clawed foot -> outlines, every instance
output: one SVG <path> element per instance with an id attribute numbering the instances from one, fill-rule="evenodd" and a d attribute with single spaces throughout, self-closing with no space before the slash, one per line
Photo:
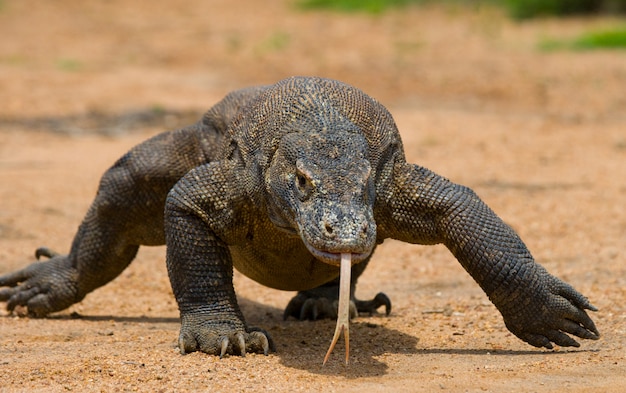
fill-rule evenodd
<path id="1" fill-rule="evenodd" d="M 245 357 L 246 353 L 261 353 L 265 355 L 276 350 L 270 335 L 266 331 L 256 328 L 247 329 L 238 321 L 227 321 L 211 320 L 195 315 L 183 316 L 179 342 L 179 347 L 181 354 L 199 351 L 222 358 L 225 354 Z"/>
<path id="2" fill-rule="evenodd" d="M 290 317 L 303 320 L 336 319 L 338 308 L 338 297 L 329 290 L 319 291 L 320 287 L 310 291 L 301 291 L 295 297 L 291 299 L 286 308 L 283 317 L 285 320 Z M 350 304 L 350 319 L 355 318 L 361 313 L 372 315 L 381 307 L 385 306 L 385 314 L 389 315 L 391 311 L 391 300 L 383 293 L 378 293 L 373 299 L 364 301 L 355 299 L 351 299 Z"/>
<path id="3" fill-rule="evenodd" d="M 60 255 L 46 248 L 41 248 L 36 251 L 36 258 L 43 256 L 52 258 L 48 261 L 34 263 L 20 270 L 0 276 L 0 287 L 7 287 L 0 289 L 0 301 L 5 302 L 7 310 L 11 312 L 18 306 L 27 307 L 29 317 L 43 317 L 50 313 L 62 310 L 82 299 L 78 296 L 77 279 L 77 272 L 65 256 Z"/>
<path id="4" fill-rule="evenodd" d="M 507 328 L 518 337 L 533 346 L 553 349 L 553 343 L 563 347 L 580 347 L 579 343 L 567 334 L 582 338 L 595 340 L 599 339 L 600 334 L 594 323 L 585 310 L 598 311 L 595 307 L 581 294 L 568 284 L 555 277 L 551 276 L 546 272 L 548 285 L 546 290 L 541 293 L 535 293 L 529 298 L 534 298 L 531 304 L 535 311 L 518 308 L 504 311 L 503 315 Z"/>

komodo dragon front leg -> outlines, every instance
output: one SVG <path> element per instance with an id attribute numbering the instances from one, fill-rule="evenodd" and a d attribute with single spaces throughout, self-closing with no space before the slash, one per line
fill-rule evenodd
<path id="1" fill-rule="evenodd" d="M 194 169 L 181 179 L 171 191 L 166 202 L 165 215 L 165 227 L 167 250 L 167 267 L 174 294 L 178 303 L 181 319 L 181 329 L 179 339 L 179 347 L 182 354 L 199 350 L 206 353 L 217 355 L 234 354 L 245 356 L 246 352 L 261 352 L 267 355 L 273 344 L 268 334 L 260 329 L 249 329 L 239 308 L 233 286 L 233 262 L 227 243 L 222 239 L 228 239 L 233 244 L 244 238 L 247 230 L 245 212 L 241 207 L 249 203 L 233 168 L 235 164 L 226 161 L 207 164 Z"/>
<path id="2" fill-rule="evenodd" d="M 552 348 L 552 343 L 562 346 L 580 346 L 569 334 L 586 339 L 599 339 L 599 332 L 585 310 L 598 311 L 584 296 L 566 283 L 548 273 L 543 267 L 536 263 L 525 245 L 515 232 L 506 224 L 468 188 L 452 183 L 422 167 L 399 162 L 394 169 L 393 186 L 379 189 L 381 206 L 385 213 L 376 217 L 380 227 L 385 228 L 390 237 L 412 243 L 429 244 L 444 243 L 485 292 L 501 313 L 508 329 L 522 340 L 536 347 Z"/>
<path id="3" fill-rule="evenodd" d="M 0 301 L 7 301 L 7 310 L 12 311 L 18 306 L 25 306 L 29 315 L 41 317 L 54 312 L 62 310 L 83 299 L 88 293 L 112 280 L 122 272 L 134 258 L 140 245 L 159 245 L 165 242 L 163 227 L 163 208 L 167 194 L 176 181 L 192 168 L 210 159 L 210 153 L 204 150 L 209 142 L 206 138 L 207 131 L 198 124 L 181 130 L 163 133 L 150 139 L 135 147 L 122 157 L 103 175 L 96 197 L 87 213 L 74 238 L 69 254 L 61 255 L 46 248 L 37 249 L 37 257 L 46 256 L 50 260 L 31 264 L 23 269 L 0 277 L 0 295 Z"/>

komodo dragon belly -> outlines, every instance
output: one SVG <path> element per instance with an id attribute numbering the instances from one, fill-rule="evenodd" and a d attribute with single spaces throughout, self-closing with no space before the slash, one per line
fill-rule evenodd
<path id="1" fill-rule="evenodd" d="M 232 246 L 230 249 L 233 260 L 234 267 L 243 274 L 261 284 L 273 288 L 283 290 L 305 290 L 314 288 L 333 279 L 339 275 L 339 268 L 316 260 L 300 242 L 287 241 L 279 243 L 282 247 L 277 248 L 263 247 L 256 245 Z"/>

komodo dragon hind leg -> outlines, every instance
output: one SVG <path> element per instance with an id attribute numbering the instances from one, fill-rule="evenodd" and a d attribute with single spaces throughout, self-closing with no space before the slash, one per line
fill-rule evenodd
<path id="1" fill-rule="evenodd" d="M 321 286 L 311 290 L 301 291 L 294 297 L 290 301 L 285 309 L 283 316 L 285 320 L 291 317 L 302 320 L 337 319 L 338 303 L 338 286 Z M 390 299 L 386 294 L 379 292 L 372 300 L 360 300 L 352 297 L 350 301 L 350 319 L 354 318 L 361 314 L 365 314 L 374 315 L 380 307 L 384 306 L 386 315 L 390 314 L 392 308 Z"/>
<path id="2" fill-rule="evenodd" d="M 299 291 L 297 295 L 291 299 L 284 311 L 283 317 L 285 320 L 290 317 L 302 320 L 337 319 L 340 280 L 337 278 L 312 290 Z M 350 300 L 350 318 L 354 318 L 360 313 L 372 315 L 381 307 L 385 306 L 385 314 L 389 315 L 391 311 L 391 302 L 388 296 L 380 291 L 372 300 L 362 300 L 356 299 L 354 295 L 357 280 L 364 270 L 369 260 L 367 260 L 356 265 L 352 266 Z"/>

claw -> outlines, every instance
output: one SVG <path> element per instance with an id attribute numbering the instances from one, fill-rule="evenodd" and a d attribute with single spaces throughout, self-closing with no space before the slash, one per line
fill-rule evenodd
<path id="1" fill-rule="evenodd" d="M 228 337 L 222 337 L 220 340 L 221 351 L 220 354 L 219 358 L 221 359 L 227 352 L 228 347 L 229 345 L 229 341 Z"/>
<path id="2" fill-rule="evenodd" d="M 312 320 L 316 320 L 318 315 L 318 311 L 315 299 L 307 299 L 304 303 L 301 309 L 299 319 L 301 321 L 308 319 L 308 315 L 311 315 Z"/>
<path id="3" fill-rule="evenodd" d="M 553 349 L 553 347 L 549 339 L 544 336 L 541 335 L 528 333 L 521 336 L 519 337 L 523 340 L 531 345 L 532 345 L 539 348 L 543 347 L 549 349 Z"/>
<path id="4" fill-rule="evenodd" d="M 338 302 L 336 301 L 331 303 L 330 300 L 324 297 L 318 298 L 308 298 L 302 304 L 298 318 L 302 321 L 305 320 L 317 320 L 325 317 L 336 318 L 337 314 L 337 308 Z"/>
<path id="5" fill-rule="evenodd" d="M 570 285 L 566 283 L 561 283 L 561 287 L 557 294 L 567 299 L 571 303 L 578 308 L 583 309 L 588 309 L 592 311 L 598 311 L 598 309 L 590 303 L 588 299 L 577 291 Z"/>
<path id="6" fill-rule="evenodd" d="M 260 345 L 263 350 L 264 355 L 268 355 L 270 351 L 272 352 L 276 352 L 276 348 L 274 343 L 270 335 L 265 330 L 258 328 L 250 328 L 250 335 L 257 339 L 251 341 Z"/>
<path id="7" fill-rule="evenodd" d="M 265 356 L 269 355 L 270 347 L 270 343 L 267 337 L 263 332 L 259 331 L 252 331 L 249 335 L 255 339 L 253 341 L 257 344 L 259 344 L 259 342 Z"/>
<path id="8" fill-rule="evenodd" d="M 265 335 L 261 334 L 260 336 L 261 336 L 260 338 L 262 342 L 262 346 L 264 355 L 267 356 L 269 352 L 270 348 L 269 341 Z"/>
<path id="9" fill-rule="evenodd" d="M 187 352 L 185 348 L 185 343 L 184 336 L 181 334 L 179 337 L 178 343 L 178 347 L 181 355 L 183 355 L 187 354 Z"/>
<path id="10" fill-rule="evenodd" d="M 7 310 L 12 312 L 17 306 L 23 306 L 27 305 L 28 301 L 32 298 L 39 293 L 39 288 L 33 287 L 34 288 L 29 288 L 15 294 L 9 299 L 6 306 Z"/>
<path id="11" fill-rule="evenodd" d="M 244 336 L 240 333 L 239 332 L 236 336 L 237 342 L 238 347 L 240 351 L 240 355 L 243 357 L 245 357 L 246 353 L 246 345 Z"/>
<path id="12" fill-rule="evenodd" d="M 568 320 L 564 322 L 567 328 L 562 330 L 575 335 L 581 338 L 588 339 L 592 339 L 596 340 L 600 338 L 600 334 L 594 323 L 585 311 L 579 309 L 574 311 L 574 315 L 570 316 Z"/>

